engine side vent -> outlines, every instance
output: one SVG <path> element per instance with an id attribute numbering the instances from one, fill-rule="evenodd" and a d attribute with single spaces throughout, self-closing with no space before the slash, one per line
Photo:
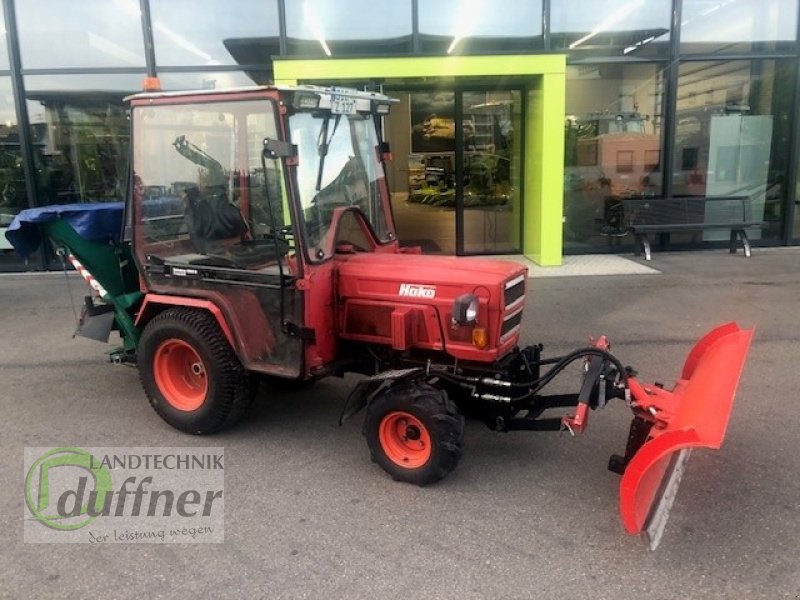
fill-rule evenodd
<path id="1" fill-rule="evenodd" d="M 522 310 L 506 317 L 503 322 L 501 329 L 501 342 L 505 340 L 507 336 L 516 331 L 520 328 L 523 314 Z"/>
<path id="2" fill-rule="evenodd" d="M 523 274 L 506 282 L 505 287 L 504 296 L 505 310 L 508 311 L 521 303 L 525 295 L 525 275 Z"/>

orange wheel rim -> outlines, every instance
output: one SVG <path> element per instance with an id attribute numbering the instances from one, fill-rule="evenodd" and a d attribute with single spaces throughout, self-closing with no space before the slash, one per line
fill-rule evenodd
<path id="1" fill-rule="evenodd" d="M 396 465 L 406 468 L 418 468 L 426 464 L 430 458 L 432 445 L 429 432 L 420 420 L 412 414 L 401 411 L 397 411 L 388 414 L 383 418 L 379 426 L 379 441 L 386 456 Z"/>
<path id="2" fill-rule="evenodd" d="M 154 377 L 157 386 L 167 402 L 176 409 L 183 411 L 194 411 L 204 403 L 208 389 L 208 379 L 204 363 L 195 349 L 189 344 L 179 339 L 171 338 L 162 342 L 156 350 L 153 365 Z"/>

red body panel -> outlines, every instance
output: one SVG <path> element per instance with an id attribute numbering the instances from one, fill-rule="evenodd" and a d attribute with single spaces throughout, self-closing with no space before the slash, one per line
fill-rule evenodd
<path id="1" fill-rule="evenodd" d="M 649 438 L 633 457 L 627 466 L 620 484 L 620 510 L 623 523 L 629 533 L 636 534 L 642 531 L 661 490 L 662 481 L 674 454 L 685 448 L 702 447 L 719 449 L 724 438 L 735 394 L 753 334 L 753 330 L 741 330 L 735 323 L 728 323 L 713 330 L 698 342 L 688 356 L 681 378 L 671 392 L 654 386 L 644 385 L 632 378 L 629 382 L 637 410 L 644 415 L 651 415 L 654 422 Z"/>
<path id="2" fill-rule="evenodd" d="M 146 293 L 140 308 L 136 316 L 135 325 L 141 326 L 148 321 L 153 313 L 154 305 L 167 306 L 181 306 L 204 309 L 208 311 L 214 316 L 227 340 L 231 346 L 235 348 L 234 339 L 230 329 L 222 313 L 217 304 L 209 300 L 180 296 L 175 296 L 151 293 Z"/>
<path id="3" fill-rule="evenodd" d="M 215 318 L 226 338 L 245 366 L 250 368 L 253 363 L 260 360 L 262 355 L 274 351 L 277 341 L 255 295 L 250 290 L 242 289 L 229 291 L 224 294 L 211 291 L 206 292 L 208 298 L 155 293 L 147 293 L 135 321 L 137 326 L 144 325 L 152 316 L 156 306 L 181 306 L 204 309 L 210 312 Z"/>
<path id="4" fill-rule="evenodd" d="M 487 362 L 492 362 L 512 349 L 517 343 L 519 336 L 518 326 L 501 338 L 501 328 L 505 317 L 516 315 L 522 307 L 522 302 L 515 302 L 512 310 L 507 310 L 504 296 L 506 283 L 521 277 L 525 282 L 527 270 L 524 266 L 504 261 L 391 253 L 359 253 L 337 261 L 338 330 L 340 338 L 396 346 L 401 343 L 397 332 L 393 336 L 392 316 L 396 309 L 404 309 L 402 346 L 444 351 L 454 358 Z M 477 295 L 480 305 L 477 326 L 487 328 L 489 342 L 486 349 L 480 350 L 472 344 L 472 326 L 452 325 L 452 308 L 455 299 L 466 293 Z"/>
<path id="5" fill-rule="evenodd" d="M 299 290 L 303 291 L 305 320 L 306 326 L 313 329 L 315 333 L 315 339 L 313 343 L 307 343 L 305 349 L 306 369 L 309 374 L 337 358 L 338 343 L 335 328 L 335 305 L 334 301 L 335 265 L 334 261 L 327 262 L 307 268 L 305 278 L 297 280 L 296 285 Z"/>

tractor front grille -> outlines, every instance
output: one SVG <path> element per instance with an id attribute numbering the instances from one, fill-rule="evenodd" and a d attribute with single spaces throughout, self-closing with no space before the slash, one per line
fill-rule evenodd
<path id="1" fill-rule="evenodd" d="M 520 309 L 515 313 L 505 316 L 501 329 L 500 341 L 503 342 L 511 335 L 517 332 L 521 325 L 523 311 Z"/>
<path id="2" fill-rule="evenodd" d="M 514 309 L 519 305 L 523 303 L 525 294 L 525 274 L 521 275 L 508 281 L 505 285 L 504 295 L 505 311 L 508 312 Z"/>
<path id="3" fill-rule="evenodd" d="M 520 331 L 525 297 L 526 275 L 524 273 L 506 282 L 504 286 L 504 314 L 500 332 L 500 344 L 504 343 L 512 336 Z"/>

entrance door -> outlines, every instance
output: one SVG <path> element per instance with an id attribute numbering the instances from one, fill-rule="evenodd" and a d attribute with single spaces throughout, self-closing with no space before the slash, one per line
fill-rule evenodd
<path id="1" fill-rule="evenodd" d="M 521 172 L 522 124 L 522 93 L 518 90 L 459 91 L 456 100 L 456 112 L 463 127 L 456 134 L 456 233 L 458 254 L 516 253 L 521 248 Z"/>
<path id="2" fill-rule="evenodd" d="M 455 185 L 455 93 L 451 90 L 400 90 L 392 89 L 385 92 L 398 100 L 384 123 L 385 135 L 391 145 L 393 160 L 387 164 L 393 211 L 399 241 L 406 246 L 420 246 L 425 254 L 455 254 L 457 249 L 455 217 L 456 198 Z"/>
<path id="3" fill-rule="evenodd" d="M 460 254 L 515 253 L 521 248 L 521 212 L 522 94 L 520 90 L 490 90 L 390 90 L 385 92 L 399 100 L 385 123 L 386 135 L 391 144 L 394 160 L 388 166 L 393 208 L 399 239 L 403 245 L 419 245 L 425 253 Z"/>

